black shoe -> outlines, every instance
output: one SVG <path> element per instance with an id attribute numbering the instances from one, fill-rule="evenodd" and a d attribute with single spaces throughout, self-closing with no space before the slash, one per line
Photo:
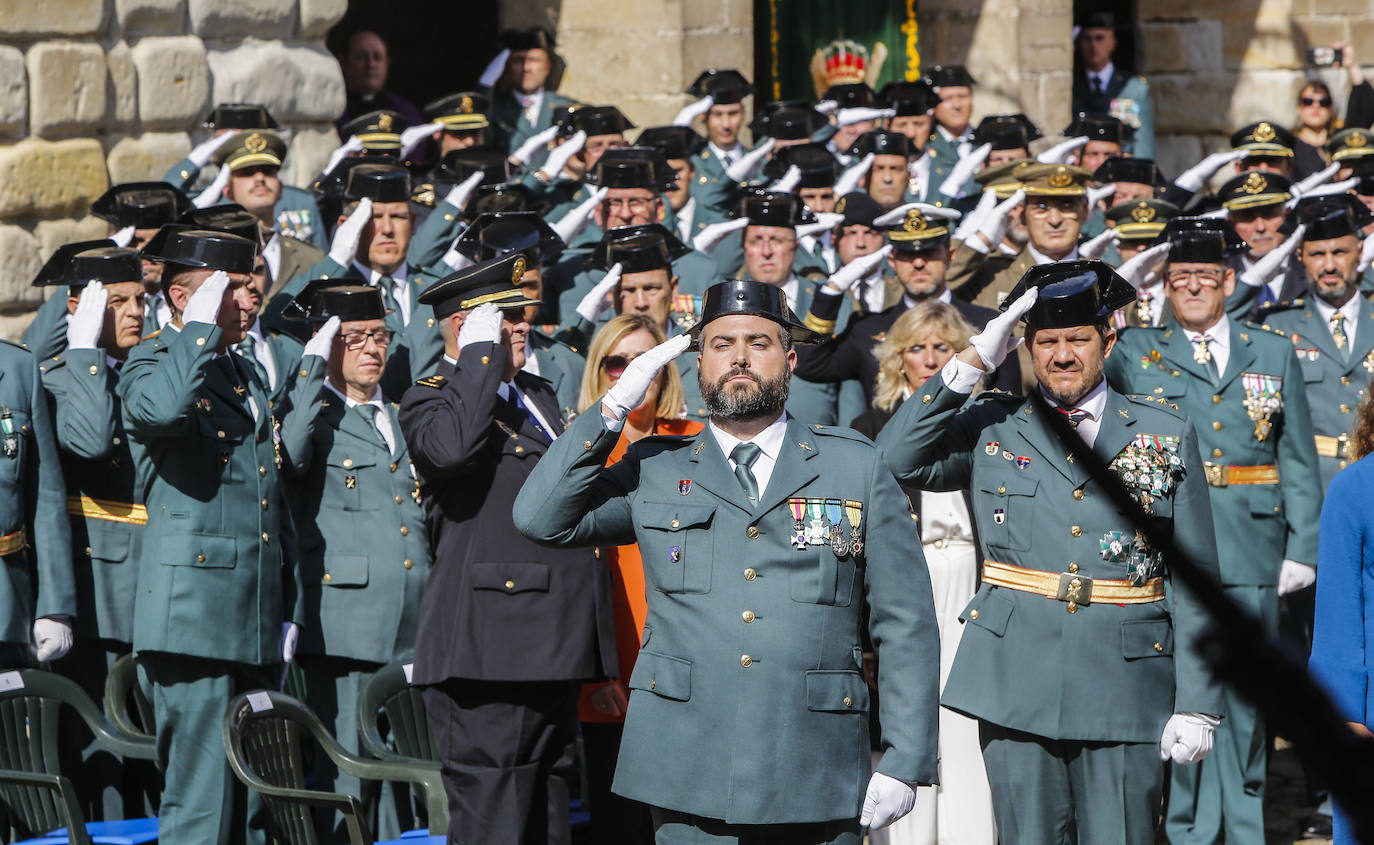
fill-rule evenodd
<path id="1" fill-rule="evenodd" d="M 1323 839 L 1329 840 L 1333 837 L 1332 817 L 1324 814 L 1314 813 L 1303 824 L 1302 832 L 1299 838 L 1304 840 Z"/>

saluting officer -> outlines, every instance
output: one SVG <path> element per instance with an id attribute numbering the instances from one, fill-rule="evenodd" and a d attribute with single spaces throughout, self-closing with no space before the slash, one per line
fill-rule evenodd
<path id="1" fill-rule="evenodd" d="M 938 644 L 929 579 L 902 493 L 872 443 L 849 429 L 804 425 L 784 411 L 795 355 L 791 345 L 817 336 L 795 319 L 779 287 L 752 281 L 726 281 L 707 290 L 700 323 L 634 360 L 598 406 L 579 416 L 536 468 L 515 503 L 515 523 L 526 536 L 557 547 L 640 544 L 649 599 L 643 644 L 628 686 L 632 690 L 613 790 L 650 805 L 659 843 L 755 842 L 860 843 L 863 825 L 878 829 L 912 810 L 915 785 L 935 780 Z M 604 466 L 628 412 L 640 403 L 650 382 L 692 343 L 699 345 L 699 382 L 711 417 L 708 427 L 695 436 L 645 438 L 612 467 Z M 870 631 L 881 656 L 882 760 L 872 775 L 868 729 L 869 692 L 862 673 L 861 606 L 870 605 Z"/>
<path id="2" fill-rule="evenodd" d="M 1165 327 L 1125 329 L 1106 370 L 1113 387 L 1177 405 L 1193 423 L 1202 453 L 1220 561 L 1220 584 L 1229 596 L 1275 632 L 1280 597 L 1315 581 L 1318 524 L 1322 493 L 1304 379 L 1291 343 L 1270 330 L 1226 316 L 1226 300 L 1236 286 L 1235 272 L 1227 265 L 1225 234 L 1219 230 L 1183 229 L 1172 235 L 1163 274 L 1173 319 Z M 1199 767 L 1174 767 L 1165 827 L 1173 842 L 1261 842 L 1267 741 L 1262 717 L 1251 702 L 1225 688 L 1225 721 L 1217 732 L 1216 753 Z"/>
<path id="3" fill-rule="evenodd" d="M 959 618 L 966 624 L 941 703 L 978 719 L 1000 841 L 1012 845 L 1062 841 L 1064 831 L 1076 828 L 1079 842 L 1152 843 L 1160 808 L 1164 759 L 1193 764 L 1209 752 L 1222 698 L 1194 650 L 1206 623 L 1204 611 L 1186 589 L 1174 583 L 1161 556 L 1134 528 L 1134 515 L 1121 512 L 1060 440 L 1041 408 L 1057 412 L 1110 468 L 1152 517 L 1167 525 L 1189 558 L 1205 571 L 1215 572 L 1217 556 L 1197 437 L 1185 417 L 1148 397 L 1125 396 L 1108 387 L 1103 366 L 1119 353 L 1110 316 L 1134 297 L 1128 284 L 1099 261 L 1071 261 L 1035 267 L 1012 291 L 1002 314 L 904 404 L 879 435 L 879 444 L 897 477 L 931 490 L 970 489 L 983 564 L 980 589 Z M 964 408 L 973 386 L 1019 344 L 1012 331 L 1023 316 L 1038 391 L 1046 404 L 994 392 Z"/>
<path id="4" fill-rule="evenodd" d="M 299 547 L 305 616 L 298 657 L 306 676 L 308 702 L 346 749 L 358 751 L 358 696 L 372 674 L 383 665 L 413 654 L 423 588 L 430 569 L 431 555 L 420 502 L 419 487 L 399 425 L 396 404 L 384 401 L 380 388 L 391 340 L 380 290 L 348 280 L 322 280 L 309 282 L 283 314 L 318 328 L 304 350 L 298 373 L 292 373 L 288 407 L 281 424 L 283 467 Z M 380 781 L 361 782 L 319 754 L 316 759 L 316 787 L 361 796 L 371 809 L 379 800 Z M 383 799 L 377 829 L 400 836 L 394 805 Z M 341 814 L 330 813 L 323 837 L 347 837 Z"/>
<path id="5" fill-rule="evenodd" d="M 563 427 L 556 397 L 546 381 L 521 370 L 527 353 L 525 307 L 535 303 L 518 287 L 526 269 L 526 256 L 517 252 L 457 271 L 423 292 L 422 303 L 432 306 L 445 342 L 444 359 L 434 374 L 418 381 L 403 397 L 399 421 L 419 477 L 436 562 L 423 595 L 412 682 L 422 688 L 430 729 L 441 759 L 450 808 L 451 842 L 511 843 L 570 843 L 569 801 L 580 682 L 601 679 L 616 668 L 609 570 L 590 553 L 542 549 L 518 535 L 510 517 L 516 494 Z"/>
<path id="6" fill-rule="evenodd" d="M 248 306 L 245 286 L 255 258 L 256 244 L 235 234 L 173 226 L 164 227 L 143 250 L 143 256 L 164 262 L 161 285 L 174 314 L 171 324 L 136 348 L 121 372 L 118 389 L 123 423 L 130 438 L 146 509 L 156 516 L 145 529 L 134 608 L 133 645 L 155 709 L 160 762 L 166 781 L 158 818 L 161 839 L 181 842 L 261 841 L 262 829 L 243 830 L 243 790 L 230 773 L 222 747 L 206 740 L 221 731 L 225 702 L 240 692 L 273 684 L 273 668 L 291 659 L 299 631 L 298 576 L 279 480 L 278 434 L 265 388 L 249 363 L 230 348 L 244 336 L 239 311 Z M 258 807 L 260 801 L 249 794 L 247 807 Z"/>

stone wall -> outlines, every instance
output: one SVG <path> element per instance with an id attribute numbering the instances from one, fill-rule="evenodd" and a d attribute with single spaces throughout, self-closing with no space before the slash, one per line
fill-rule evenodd
<path id="1" fill-rule="evenodd" d="M 43 294 L 29 283 L 50 252 L 63 242 L 106 235 L 108 224 L 87 214 L 90 203 L 114 183 L 158 178 L 209 133 L 199 125 L 214 103 L 245 100 L 265 103 L 290 139 L 290 151 L 282 176 L 288 183 L 303 184 L 321 168 L 337 142 L 330 123 L 343 110 L 344 90 L 337 61 L 323 47 L 324 36 L 346 11 L 346 0 L 0 0 L 0 337 L 17 338 Z"/>

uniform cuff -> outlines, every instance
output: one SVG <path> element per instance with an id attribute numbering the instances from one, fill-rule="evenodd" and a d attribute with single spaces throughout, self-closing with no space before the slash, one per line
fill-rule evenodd
<path id="1" fill-rule="evenodd" d="M 941 377 L 946 387 L 951 391 L 962 394 L 971 394 L 980 379 L 987 373 L 961 360 L 957 356 L 950 359 L 941 371 Z"/>

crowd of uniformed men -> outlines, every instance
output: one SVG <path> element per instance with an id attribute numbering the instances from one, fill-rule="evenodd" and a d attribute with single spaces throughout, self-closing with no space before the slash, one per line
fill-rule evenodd
<path id="1" fill-rule="evenodd" d="M 1112 21 L 1094 17 L 1077 35 L 1085 62 L 1064 141 L 1031 155 L 1043 132 L 1020 113 L 969 122 L 978 83 L 957 64 L 875 91 L 841 61 L 820 100 L 745 104 L 756 90 L 738 70 L 704 70 L 674 124 L 637 129 L 614 105 L 577 103 L 545 87 L 555 43 L 543 28 L 510 30 L 482 85 L 426 104 L 420 123 L 373 97 L 351 97 L 338 151 L 311 185 L 282 184 L 286 144 L 265 107 L 226 102 L 206 117 L 204 139 L 159 182 L 115 184 L 91 209 L 109 224 L 109 238 L 61 246 L 33 282 L 54 288 L 19 344 L 0 343 L 6 664 L 51 667 L 100 697 L 109 665 L 132 651 L 158 734 L 161 839 L 172 844 L 260 840 L 266 817 L 244 809 L 218 737 L 227 701 L 245 690 L 281 687 L 283 663 L 300 668 L 304 698 L 347 748 L 357 749 L 359 691 L 383 664 L 413 663 L 449 792 L 452 842 L 567 842 L 579 683 L 616 676 L 608 566 L 588 547 L 640 543 L 647 603 L 615 791 L 651 806 L 659 842 L 754 841 L 760 825 L 785 825 L 777 841 L 850 841 L 908 812 L 914 786 L 937 783 L 935 701 L 976 720 L 1001 841 L 1150 842 L 1160 819 L 1173 843 L 1261 843 L 1267 737 L 1255 708 L 1213 683 L 1189 647 L 1206 625 L 1201 610 L 1040 416 L 1054 407 L 1230 595 L 1275 628 L 1283 601 L 1298 630 L 1309 623 L 1322 489 L 1348 461 L 1352 419 L 1374 369 L 1373 143 L 1359 122 L 1331 136 L 1315 176 L 1293 173 L 1295 138 L 1276 115 L 1257 114 L 1219 151 L 1170 181 L 1154 162 L 1149 87 L 1110 65 Z M 880 364 L 872 349 L 910 308 L 948 303 L 978 334 L 888 419 L 878 445 L 843 428 L 872 407 Z M 980 588 L 960 598 L 963 642 L 944 681 L 916 506 L 920 490 L 964 490 L 961 518 L 976 530 Z M 578 414 L 588 345 L 603 322 L 629 312 L 649 319 L 668 343 L 631 361 L 606 399 Z M 661 367 L 678 367 L 685 399 L 674 415 L 711 423 L 700 435 L 654 439 L 603 470 L 625 416 Z M 313 786 L 364 796 L 385 833 L 400 825 L 376 786 L 319 766 Z M 1236 173 L 1213 193 L 1203 185 L 1227 165 Z M 881 654 L 878 686 L 860 671 Z M 967 401 L 978 379 L 998 392 Z"/>

